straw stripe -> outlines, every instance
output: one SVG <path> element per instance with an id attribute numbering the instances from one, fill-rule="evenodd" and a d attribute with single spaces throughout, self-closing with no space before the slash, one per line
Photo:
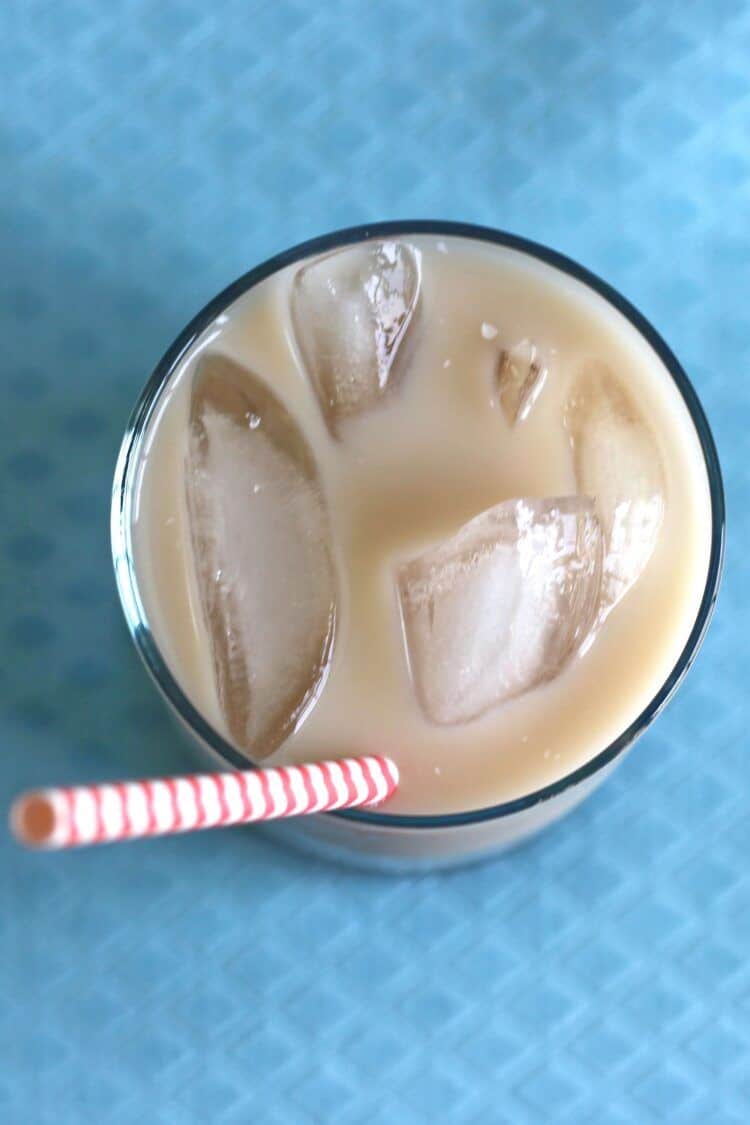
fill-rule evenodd
<path id="1" fill-rule="evenodd" d="M 337 790 L 333 783 L 327 762 L 319 763 L 320 774 L 325 792 L 325 796 L 321 808 L 334 808 L 338 798 Z"/>
<path id="2" fill-rule="evenodd" d="M 68 823 L 65 827 L 69 833 L 69 840 L 70 846 L 74 846 L 79 843 L 78 832 L 78 827 L 75 814 L 75 797 L 73 789 L 67 789 L 63 791 L 63 795 L 65 802 L 65 810 Z M 64 831 L 62 824 L 61 831 Z"/>
<path id="3" fill-rule="evenodd" d="M 223 779 L 224 798 L 227 810 L 227 824 L 235 824 L 241 819 L 243 807 L 240 782 L 234 774 L 226 774 Z"/>
<path id="4" fill-rule="evenodd" d="M 190 785 L 193 792 L 195 803 L 196 815 L 194 827 L 197 829 L 203 827 L 205 823 L 205 812 L 202 799 L 200 778 L 194 777 L 186 779 Z"/>
<path id="5" fill-rule="evenodd" d="M 259 814 L 264 818 L 270 816 L 273 806 L 269 786 L 269 780 L 267 771 L 258 771 L 257 780 L 260 788 L 262 805 L 258 806 Z"/>
<path id="6" fill-rule="evenodd" d="M 290 787 L 292 794 L 293 805 L 290 815 L 296 815 L 305 809 L 310 807 L 310 803 L 308 795 L 308 788 L 305 782 L 305 773 L 298 768 L 294 767 L 288 771 L 290 776 Z"/>
<path id="7" fill-rule="evenodd" d="M 166 783 L 169 794 L 171 805 L 171 814 L 172 824 L 175 829 L 179 828 L 182 829 L 181 817 L 178 802 L 178 780 L 176 779 L 168 779 Z"/>
<path id="8" fill-rule="evenodd" d="M 132 826 L 130 816 L 129 806 L 127 798 L 127 788 L 125 784 L 120 783 L 115 786 L 121 804 L 122 826 L 122 838 L 128 838 L 132 832 Z"/>
<path id="9" fill-rule="evenodd" d="M 358 800 L 358 794 L 356 785 L 354 784 L 352 770 L 340 771 L 343 784 L 346 796 L 345 799 L 346 803 Z"/>
<path id="10" fill-rule="evenodd" d="M 303 790 L 303 794 L 299 801 L 299 808 L 306 807 L 312 811 L 318 807 L 319 797 L 313 780 L 316 772 L 315 768 L 311 766 L 306 770 L 299 770 L 298 773 L 299 780 Z"/>
<path id="11" fill-rule="evenodd" d="M 105 837 L 105 826 L 103 816 L 104 793 L 102 791 L 102 799 L 94 802 L 95 824 L 93 842 L 98 843 L 102 841 Z"/>
<path id="12" fill-rule="evenodd" d="M 267 771 L 267 778 L 269 797 L 269 818 L 277 818 L 285 814 L 287 805 L 281 781 L 280 775 L 278 770 Z"/>
<path id="13" fill-rule="evenodd" d="M 147 784 L 143 784 L 142 794 L 144 798 L 147 815 L 147 823 L 144 831 L 144 835 L 151 835 L 156 831 L 157 823 L 154 807 L 154 796 L 152 787 Z"/>
<path id="14" fill-rule="evenodd" d="M 329 762 L 324 764 L 323 768 L 326 773 L 332 789 L 334 793 L 334 801 L 332 806 L 334 809 L 343 807 L 348 797 L 348 791 L 341 771 L 337 763 L 333 762 Z"/>
<path id="15" fill-rule="evenodd" d="M 261 803 L 264 799 L 262 785 L 258 774 L 247 772 L 243 777 L 247 806 L 246 818 L 249 822 L 253 817 L 261 808 Z"/>
<path id="16" fill-rule="evenodd" d="M 285 815 L 291 815 L 296 807 L 296 802 L 292 792 L 290 774 L 288 769 L 281 767 L 278 771 L 278 775 L 280 780 L 284 798 L 285 806 Z"/>
<path id="17" fill-rule="evenodd" d="M 220 823 L 226 824 L 230 822 L 231 816 L 229 806 L 227 802 L 224 783 L 225 779 L 222 777 L 215 779 L 215 783 L 218 797 Z"/>
<path id="18" fill-rule="evenodd" d="M 352 763 L 349 773 L 351 781 L 355 790 L 358 803 L 362 804 L 371 799 L 371 773 L 369 769 L 365 770 L 361 762 Z"/>
<path id="19" fill-rule="evenodd" d="M 371 800 L 374 802 L 381 800 L 387 791 L 387 783 L 379 759 L 373 757 L 368 759 L 368 771 L 371 782 Z"/>
<path id="20" fill-rule="evenodd" d="M 398 773 L 394 766 L 393 771 L 391 771 L 392 761 L 379 757 L 371 759 L 372 765 L 372 773 L 376 783 L 376 802 L 385 799 L 393 786 L 397 786 L 398 782 Z"/>

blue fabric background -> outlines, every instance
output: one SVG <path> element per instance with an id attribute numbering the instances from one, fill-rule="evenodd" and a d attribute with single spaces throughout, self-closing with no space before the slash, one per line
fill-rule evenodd
<path id="1" fill-rule="evenodd" d="M 220 286 L 273 252 L 330 228 L 377 218 L 446 217 L 496 225 L 550 243 L 611 280 L 655 322 L 680 357 L 704 400 L 724 464 L 730 522 L 727 576 L 710 637 L 682 693 L 611 782 L 580 812 L 523 851 L 483 867 L 442 876 L 396 879 L 343 872 L 278 848 L 254 832 L 234 831 L 56 856 L 25 855 L 5 837 L 0 845 L 0 1120 L 10 1123 L 260 1123 L 264 1125 L 462 1123 L 746 1122 L 750 1103 L 750 903 L 747 723 L 750 339 L 750 5 L 742 0 L 459 3 L 145 0 L 5 0 L 0 8 L 0 371 L 3 409 L 0 424 L 0 780 L 2 807 L 24 786 L 181 770 L 186 763 L 127 637 L 112 584 L 108 540 L 108 491 L 120 434 L 145 376 L 181 326 Z"/>

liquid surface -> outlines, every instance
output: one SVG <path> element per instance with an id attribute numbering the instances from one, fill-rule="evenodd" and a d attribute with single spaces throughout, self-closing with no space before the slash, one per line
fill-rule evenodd
<path id="1" fill-rule="evenodd" d="M 326 683 L 302 722 L 266 761 L 273 764 L 371 752 L 389 753 L 400 765 L 401 788 L 388 807 L 391 812 L 434 814 L 484 807 L 522 796 L 561 778 L 602 750 L 635 719 L 670 673 L 690 633 L 705 585 L 710 539 L 710 503 L 699 443 L 685 406 L 660 360 L 623 317 L 584 285 L 522 254 L 481 243 L 417 236 L 399 240 L 420 253 L 421 303 L 408 354 L 387 394 L 374 395 L 368 409 L 330 424 L 300 355 L 289 305 L 299 264 L 275 275 L 236 302 L 209 328 L 165 389 L 145 438 L 136 486 L 133 538 L 141 598 L 157 644 L 184 690 L 211 724 L 232 739 L 218 699 L 214 665 L 194 566 L 185 482 L 192 380 L 201 356 L 221 352 L 265 382 L 301 430 L 313 453 L 330 520 L 338 588 L 335 643 Z M 658 467 L 658 521 L 648 495 L 619 508 L 607 493 L 602 528 L 610 548 L 625 527 L 636 526 L 649 548 L 632 548 L 624 561 L 648 559 L 635 582 L 605 561 L 608 609 L 593 637 L 549 679 L 466 722 L 438 723 L 427 717 L 409 673 L 396 581 L 399 568 L 453 538 L 467 522 L 504 501 L 588 494 L 586 478 L 605 460 L 596 444 L 581 445 L 575 405 L 590 393 L 596 379 L 615 403 L 621 390 L 649 425 L 649 456 Z M 641 438 L 623 443 L 625 472 Z M 605 398 L 598 414 L 611 426 L 611 414 Z M 637 476 L 650 487 L 656 468 Z"/>

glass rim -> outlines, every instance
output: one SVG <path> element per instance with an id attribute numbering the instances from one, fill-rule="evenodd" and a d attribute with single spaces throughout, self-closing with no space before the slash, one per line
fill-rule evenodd
<path id="1" fill-rule="evenodd" d="M 725 506 L 723 484 L 716 447 L 704 410 L 685 371 L 665 341 L 646 318 L 612 286 L 570 258 L 532 240 L 489 227 L 442 220 L 396 220 L 343 228 L 298 244 L 274 256 L 239 277 L 206 304 L 177 337 L 158 362 L 139 397 L 127 425 L 116 464 L 111 504 L 111 545 L 118 594 L 133 642 L 154 682 L 184 724 L 232 770 L 258 768 L 209 723 L 186 696 L 170 670 L 155 641 L 140 598 L 132 547 L 130 503 L 142 438 L 163 391 L 173 373 L 206 328 L 226 308 L 253 287 L 284 268 L 309 257 L 372 238 L 415 235 L 455 237 L 501 246 L 527 255 L 557 269 L 593 290 L 623 315 L 658 355 L 681 395 L 699 439 L 707 476 L 711 507 L 711 544 L 704 592 L 688 640 L 670 673 L 635 720 L 612 742 L 583 765 L 550 784 L 521 797 L 487 807 L 437 815 L 398 814 L 360 809 L 342 810 L 325 814 L 355 824 L 383 829 L 431 829 L 454 828 L 503 818 L 532 808 L 595 776 L 632 745 L 670 701 L 697 655 L 713 613 L 722 575 L 725 537 Z"/>

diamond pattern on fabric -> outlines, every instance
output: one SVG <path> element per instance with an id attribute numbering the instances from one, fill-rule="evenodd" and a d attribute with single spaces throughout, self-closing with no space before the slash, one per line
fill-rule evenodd
<path id="1" fill-rule="evenodd" d="M 409 1125 L 416 1123 L 738 1123 L 747 1121 L 750 1032 L 747 637 L 750 632 L 750 463 L 747 456 L 750 252 L 750 5 L 744 0 L 698 0 L 684 4 L 462 0 L 449 6 L 383 1 L 228 0 L 224 3 L 67 0 L 7 0 L 0 14 L 3 97 L 0 113 L 0 330 L 3 342 L 0 525 L 0 628 L 5 658 L 0 666 L 0 792 L 5 806 L 22 787 L 182 771 L 186 759 L 127 639 L 111 580 L 107 528 L 110 481 L 119 440 L 134 399 L 163 348 L 209 296 L 257 261 L 308 236 L 367 219 L 438 217 L 488 223 L 549 243 L 604 276 L 652 318 L 682 361 L 706 405 L 723 461 L 731 520 L 726 581 L 710 637 L 678 698 L 599 795 L 543 838 L 491 864 L 442 876 L 396 879 L 343 872 L 284 850 L 256 832 L 228 832 L 50 857 L 22 854 L 6 839 L 0 842 L 0 1118 L 11 1125 L 128 1124 Z"/>

